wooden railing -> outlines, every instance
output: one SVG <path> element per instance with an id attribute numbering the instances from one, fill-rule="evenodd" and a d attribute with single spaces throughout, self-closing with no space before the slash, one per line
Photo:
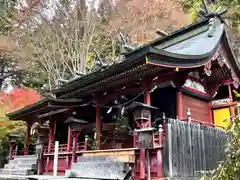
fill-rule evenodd
<path id="1" fill-rule="evenodd" d="M 70 147 L 68 151 L 68 145 L 66 144 L 60 144 L 58 149 L 59 153 L 63 153 L 72 152 L 73 148 L 73 146 Z M 82 151 L 87 150 L 87 146 L 86 142 L 78 142 L 77 145 L 77 151 Z M 48 146 L 45 146 L 44 149 L 44 154 L 52 154 L 54 153 L 54 149 L 55 149 L 54 145 L 51 145 L 50 149 L 49 151 Z"/>
<path id="2" fill-rule="evenodd" d="M 35 151 L 29 150 L 14 150 L 13 149 L 12 154 L 13 157 L 21 155 L 21 156 L 24 155 L 31 155 L 35 154 Z"/>

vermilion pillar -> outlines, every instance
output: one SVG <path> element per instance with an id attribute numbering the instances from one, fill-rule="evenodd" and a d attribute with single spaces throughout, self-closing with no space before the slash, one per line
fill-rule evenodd
<path id="1" fill-rule="evenodd" d="M 12 160 L 13 158 L 13 153 L 14 143 L 10 142 L 9 145 L 9 160 Z"/>
<path id="2" fill-rule="evenodd" d="M 75 131 L 71 131 L 72 136 L 73 140 L 73 144 L 72 155 L 72 163 L 75 163 L 76 162 L 76 158 L 77 144 L 78 138 L 80 134 L 80 132 Z"/>
<path id="3" fill-rule="evenodd" d="M 210 123 L 214 124 L 213 119 L 213 109 L 211 108 L 211 104 L 210 102 L 208 107 L 209 109 L 209 119 Z"/>
<path id="4" fill-rule="evenodd" d="M 182 98 L 183 100 L 182 95 L 182 93 L 179 89 L 177 92 L 176 99 L 177 113 L 178 119 L 183 120 L 184 116 L 183 118 L 183 103 Z"/>
<path id="5" fill-rule="evenodd" d="M 145 92 L 144 99 L 144 103 L 150 105 L 151 103 L 150 89 L 149 87 L 148 87 Z"/>
<path id="6" fill-rule="evenodd" d="M 49 137 L 48 140 L 48 153 L 52 152 L 51 151 L 52 146 L 52 142 L 54 139 L 54 123 L 52 120 L 50 123 Z"/>
<path id="7" fill-rule="evenodd" d="M 229 99 L 233 100 L 231 99 L 233 99 L 232 95 L 231 84 L 228 84 L 228 87 Z"/>
<path id="8" fill-rule="evenodd" d="M 71 150 L 71 129 L 69 125 L 68 127 L 68 135 L 67 148 L 67 152 L 70 152 Z M 67 165 L 70 170 L 71 165 L 70 161 L 71 163 L 70 159 L 70 155 L 67 155 L 66 158 Z"/>
<path id="9" fill-rule="evenodd" d="M 68 134 L 67 147 L 67 152 L 70 152 L 71 146 L 71 129 L 69 125 L 68 127 Z"/>
<path id="10" fill-rule="evenodd" d="M 146 167 L 146 155 L 145 150 L 146 149 L 142 148 L 140 150 L 140 179 L 145 179 L 146 177 L 146 171 L 145 173 Z M 150 105 L 151 105 L 151 101 L 150 88 L 148 87 L 150 87 L 149 85 L 146 89 L 144 96 L 144 103 Z M 151 122 L 149 122 L 149 127 L 151 127 Z"/>
<path id="11" fill-rule="evenodd" d="M 24 155 L 28 155 L 28 150 L 30 143 L 30 132 L 32 124 L 32 122 L 28 121 L 27 124 L 26 134 L 25 141 L 25 146 Z"/>
<path id="12" fill-rule="evenodd" d="M 101 108 L 97 103 L 96 108 L 96 127 L 97 135 L 96 139 L 97 143 L 97 148 L 99 151 L 100 147 L 101 139 L 100 140 L 101 136 Z"/>
<path id="13" fill-rule="evenodd" d="M 48 146 L 47 153 L 50 154 L 52 149 L 52 142 L 54 139 L 55 124 L 55 120 L 51 120 L 50 123 L 49 135 L 48 140 Z M 46 163 L 45 171 L 48 172 L 49 166 L 49 160 L 50 162 L 49 156 L 47 156 Z"/>
<path id="14" fill-rule="evenodd" d="M 232 93 L 231 84 L 226 85 L 228 86 L 228 90 L 230 102 L 232 102 L 233 96 L 232 98 Z M 234 109 L 234 105 L 230 105 L 230 113 L 231 117 L 234 117 L 235 115 Z"/>

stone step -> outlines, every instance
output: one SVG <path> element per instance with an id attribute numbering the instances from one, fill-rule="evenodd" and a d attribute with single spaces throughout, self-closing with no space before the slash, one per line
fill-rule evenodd
<path id="1" fill-rule="evenodd" d="M 4 169 L 18 169 L 25 168 L 32 169 L 36 169 L 37 166 L 36 163 L 34 164 L 6 164 L 4 165 Z"/>
<path id="2" fill-rule="evenodd" d="M 34 174 L 34 170 L 33 172 L 32 170 L 23 168 L 24 169 L 0 169 L 0 174 L 16 175 L 33 175 Z"/>
<path id="3" fill-rule="evenodd" d="M 16 160 L 20 160 L 24 161 L 29 160 L 36 160 L 37 158 L 37 156 L 31 157 L 17 157 L 17 156 L 13 159 Z"/>
<path id="4" fill-rule="evenodd" d="M 37 156 L 35 155 L 18 155 L 13 158 L 15 159 L 20 159 L 33 158 L 37 158 Z"/>
<path id="5" fill-rule="evenodd" d="M 109 161 L 114 162 L 119 161 L 113 157 L 109 156 L 80 156 L 77 158 L 77 162 L 104 162 L 108 161 L 109 163 Z"/>
<path id="6" fill-rule="evenodd" d="M 37 162 L 37 160 L 10 160 L 8 164 L 36 164 Z"/>
<path id="7" fill-rule="evenodd" d="M 72 164 L 72 168 L 70 169 L 74 170 L 78 169 L 83 166 L 88 167 L 86 166 L 99 167 L 100 165 L 102 166 L 106 165 L 107 166 L 114 166 L 119 168 L 119 170 L 124 171 L 128 171 L 129 169 L 127 163 L 121 162 L 108 161 L 94 162 L 90 162 L 86 161 L 84 162 L 80 162 L 74 163 Z"/>
<path id="8" fill-rule="evenodd" d="M 35 155 L 28 155 L 26 156 L 16 156 L 13 160 L 9 160 L 9 163 L 4 166 L 4 169 L 0 169 L 0 174 L 15 175 L 32 175 L 36 173 L 37 165 L 37 156 Z"/>
<path id="9" fill-rule="evenodd" d="M 68 177 L 85 178 L 96 178 L 100 179 L 119 180 L 124 180 L 130 172 L 130 168 L 124 163 L 120 162 L 80 162 L 72 164 L 72 169 L 66 172 L 66 176 Z"/>

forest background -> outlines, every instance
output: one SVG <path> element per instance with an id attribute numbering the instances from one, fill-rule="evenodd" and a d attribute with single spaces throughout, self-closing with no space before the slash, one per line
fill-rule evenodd
<path id="1" fill-rule="evenodd" d="M 123 50 L 121 44 L 128 44 L 132 47 L 137 47 L 147 43 L 159 37 L 156 31 L 164 31 L 169 33 L 191 23 L 199 18 L 199 12 L 203 6 L 203 0 L 94 0 L 90 1 L 82 0 L 0 0 L 0 115 L 0 166 L 6 161 L 8 148 L 7 141 L 7 134 L 12 133 L 17 133 L 21 135 L 19 144 L 24 144 L 24 138 L 25 126 L 24 122 L 13 122 L 8 119 L 5 114 L 9 112 L 31 104 L 37 101 L 52 89 L 72 79 L 77 78 L 79 74 L 85 74 L 95 70 L 98 64 L 96 56 L 101 56 L 101 59 L 107 64 L 113 64 L 119 61 L 120 55 Z M 210 10 L 215 11 L 220 7 L 228 7 L 228 12 L 223 16 L 231 36 L 231 38 L 235 52 L 239 58 L 240 36 L 240 0 L 231 0 L 231 4 L 226 0 L 206 0 Z"/>

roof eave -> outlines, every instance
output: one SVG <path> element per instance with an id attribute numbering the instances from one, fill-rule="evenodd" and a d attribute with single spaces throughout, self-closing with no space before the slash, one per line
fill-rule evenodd
<path id="1" fill-rule="evenodd" d="M 23 108 L 17 110 L 7 114 L 5 115 L 11 120 L 18 120 L 18 118 L 23 117 L 27 114 L 40 108 L 48 105 L 48 99 L 44 98 L 45 99 L 40 100 L 37 102 L 29 106 L 27 106 Z"/>

